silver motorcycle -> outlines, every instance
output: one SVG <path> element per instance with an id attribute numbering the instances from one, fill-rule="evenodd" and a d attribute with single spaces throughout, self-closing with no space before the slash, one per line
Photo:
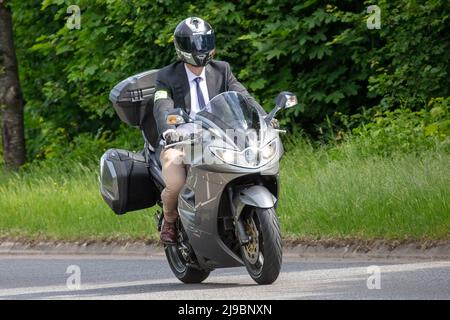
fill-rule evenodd
<path id="1" fill-rule="evenodd" d="M 206 279 L 213 269 L 245 266 L 252 279 L 259 284 L 271 284 L 278 278 L 282 263 L 282 241 L 276 210 L 279 191 L 279 160 L 284 150 L 278 134 L 283 131 L 270 127 L 271 120 L 279 110 L 291 107 L 297 104 L 296 96 L 289 92 L 281 92 L 276 100 L 276 107 L 265 117 L 238 92 L 225 92 L 213 98 L 203 110 L 190 117 L 181 109 L 176 109 L 166 116 L 168 124 L 177 126 L 177 130 L 186 132 L 186 139 L 167 145 L 161 144 L 156 136 L 152 108 L 151 89 L 157 69 L 126 79 L 112 91 L 110 97 L 120 118 L 127 123 L 138 127 L 142 130 L 144 141 L 144 150 L 138 153 L 117 149 L 108 150 L 102 157 L 100 163 L 101 194 L 109 206 L 118 214 L 150 207 L 156 204 L 161 205 L 160 193 L 164 187 L 159 156 L 163 148 L 178 148 L 184 152 L 187 175 L 186 182 L 179 195 L 178 206 L 179 217 L 176 222 L 178 240 L 175 245 L 165 245 L 164 250 L 171 269 L 177 278 L 185 283 L 199 283 Z M 159 232 L 163 221 L 163 215 L 160 211 L 156 215 Z M 129 112 L 133 106 L 140 112 Z M 133 95 L 139 98 L 131 102 Z"/>

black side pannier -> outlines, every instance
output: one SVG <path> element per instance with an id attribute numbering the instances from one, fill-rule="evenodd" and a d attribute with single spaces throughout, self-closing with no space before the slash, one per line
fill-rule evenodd
<path id="1" fill-rule="evenodd" d="M 158 134 L 156 124 L 153 115 L 153 100 L 156 84 L 156 80 L 158 69 L 154 69 L 137 74 L 122 81 L 113 88 L 110 93 L 109 98 L 112 103 L 117 114 L 122 121 L 132 126 L 138 127 L 143 131 L 146 138 L 149 143 L 151 148 L 156 149 L 158 142 Z"/>
<path id="2" fill-rule="evenodd" d="M 100 189 L 102 197 L 112 210 L 117 214 L 123 214 L 127 212 L 152 207 L 160 198 L 160 194 L 153 181 L 147 166 L 143 155 L 141 154 L 119 149 L 110 149 L 104 153 L 100 161 Z"/>

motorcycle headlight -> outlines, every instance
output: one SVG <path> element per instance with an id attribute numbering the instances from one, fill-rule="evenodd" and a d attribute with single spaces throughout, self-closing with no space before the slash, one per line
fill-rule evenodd
<path id="1" fill-rule="evenodd" d="M 220 151 L 219 150 L 220 158 L 225 162 L 230 163 L 234 163 L 236 160 L 236 152 L 229 150 L 224 149 Z"/>
<path id="2" fill-rule="evenodd" d="M 261 154 L 263 159 L 266 160 L 272 159 L 275 155 L 276 153 L 276 140 L 273 140 L 262 148 Z"/>
<path id="3" fill-rule="evenodd" d="M 214 155 L 224 162 L 231 164 L 236 164 L 238 154 L 239 153 L 235 151 L 230 149 L 215 147 L 210 147 L 210 149 Z"/>
<path id="4" fill-rule="evenodd" d="M 261 148 L 249 147 L 241 151 L 234 150 L 215 146 L 210 146 L 210 149 L 213 154 L 222 161 L 226 163 L 242 167 L 255 168 L 264 165 L 274 158 L 277 152 L 277 140 L 273 140 Z"/>

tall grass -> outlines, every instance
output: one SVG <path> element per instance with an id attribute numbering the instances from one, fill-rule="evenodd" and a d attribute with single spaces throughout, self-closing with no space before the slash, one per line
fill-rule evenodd
<path id="1" fill-rule="evenodd" d="M 96 170 L 74 163 L 64 165 L 63 170 L 56 165 L 37 166 L 30 171 L 19 174 L 0 174 L 0 234 L 6 235 L 10 237 L 23 237 L 72 240 L 81 239 L 127 239 L 148 238 L 155 230 L 155 224 L 150 210 L 128 214 L 123 216 L 116 216 L 103 201 L 99 193 L 98 175 Z"/>
<path id="2" fill-rule="evenodd" d="M 282 180 L 279 213 L 283 228 L 286 234 L 311 238 L 334 238 L 353 237 L 365 239 L 381 238 L 388 239 L 419 239 L 423 238 L 438 239 L 450 239 L 450 156 L 446 153 L 435 151 L 419 154 L 399 154 L 388 157 L 373 156 L 369 157 L 357 157 L 348 145 L 329 150 L 323 149 L 313 150 L 308 144 L 296 147 L 285 158 L 281 167 Z"/>
<path id="3" fill-rule="evenodd" d="M 284 235 L 308 238 L 338 238 L 353 237 L 365 239 L 381 238 L 396 239 L 450 239 L 450 154 L 436 150 L 418 154 L 399 154 L 388 157 L 372 156 L 356 156 L 349 145 L 330 148 L 313 148 L 306 143 L 298 143 L 293 147 L 289 147 L 281 163 L 281 194 L 278 211 Z M 0 173 L 0 235 L 14 237 L 35 237 L 71 240 L 82 239 L 145 239 L 156 237 L 153 209 L 130 213 L 118 217 L 108 208 L 99 195 L 96 169 L 88 168 L 76 163 L 68 163 L 60 166 L 46 162 L 42 165 L 35 165 L 18 174 Z"/>

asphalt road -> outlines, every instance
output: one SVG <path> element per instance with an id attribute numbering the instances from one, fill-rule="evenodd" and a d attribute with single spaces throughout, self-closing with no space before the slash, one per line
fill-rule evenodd
<path id="1" fill-rule="evenodd" d="M 327 260 L 306 260 L 291 256 L 284 258 L 282 274 L 272 286 L 257 286 L 246 273 L 245 268 L 222 269 L 214 271 L 203 284 L 188 285 L 180 283 L 172 274 L 164 256 L 157 255 L 150 257 L 112 257 L 90 256 L 0 256 L 0 299 L 450 299 L 450 261 L 375 261 Z M 76 288 L 78 271 L 80 276 L 80 286 Z"/>

